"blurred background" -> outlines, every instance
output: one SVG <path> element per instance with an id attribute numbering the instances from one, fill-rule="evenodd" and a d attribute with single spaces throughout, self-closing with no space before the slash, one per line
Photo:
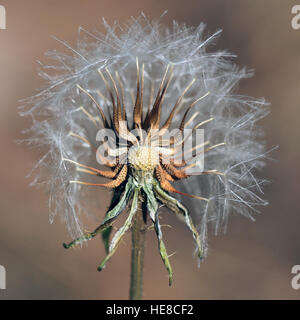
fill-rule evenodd
<path id="1" fill-rule="evenodd" d="M 96 271 L 97 264 L 104 256 L 103 244 L 98 239 L 90 242 L 87 248 L 65 251 L 61 243 L 70 240 L 64 225 L 57 218 L 52 226 L 48 218 L 47 193 L 28 186 L 30 181 L 25 177 L 39 157 L 39 152 L 17 144 L 16 140 L 22 138 L 20 131 L 30 125 L 29 120 L 19 117 L 17 112 L 18 100 L 33 95 L 42 84 L 37 74 L 37 59 L 45 61 L 44 52 L 52 48 L 62 49 L 59 43 L 52 39 L 51 35 L 75 44 L 79 24 L 92 31 L 95 27 L 103 31 L 101 19 L 105 17 L 110 24 L 115 19 L 122 23 L 143 11 L 151 18 L 157 18 L 168 8 L 168 13 L 163 20 L 167 25 L 174 19 L 180 22 L 195 26 L 202 22 L 207 23 L 207 30 L 213 32 L 222 27 L 223 32 L 217 44 L 216 49 L 226 49 L 238 55 L 236 62 L 241 67 L 245 65 L 256 70 L 255 76 L 241 83 L 239 93 L 265 98 L 272 103 L 272 113 L 260 123 L 265 128 L 268 147 L 280 144 L 280 149 L 272 154 L 275 159 L 265 168 L 264 176 L 273 182 L 265 188 L 265 197 L 271 204 L 261 209 L 262 214 L 256 215 L 256 223 L 232 214 L 227 234 L 216 237 L 210 236 L 210 248 L 208 256 L 199 269 L 192 255 L 193 242 L 184 225 L 164 214 L 164 222 L 172 224 L 174 228 L 165 230 L 169 252 L 177 251 L 171 260 L 174 271 L 174 285 L 169 289 L 166 272 L 159 256 L 154 232 L 148 232 L 146 246 L 144 292 L 144 299 L 300 299 L 300 292 L 291 288 L 291 267 L 300 263 L 300 213 L 299 194 L 300 130 L 299 126 L 300 32 L 291 28 L 291 8 L 298 2 L 287 0 L 184 0 L 135 0 L 131 1 L 111 0 L 0 0 L 0 5 L 5 6 L 7 14 L 7 30 L 0 30 L 0 133 L 1 137 L 0 230 L 0 264 L 7 269 L 7 290 L 0 290 L 0 299 L 127 299 L 129 288 L 130 254 L 131 241 L 129 233 L 105 270 L 101 274 Z M 98 191 L 103 206 L 99 212 L 100 218 L 108 205 L 110 194 L 104 191 Z"/>

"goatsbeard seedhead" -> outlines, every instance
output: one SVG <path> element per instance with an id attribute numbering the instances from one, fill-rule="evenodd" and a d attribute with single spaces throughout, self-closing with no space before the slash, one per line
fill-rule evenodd
<path id="1" fill-rule="evenodd" d="M 263 180 L 256 178 L 257 170 L 263 167 L 266 154 L 261 131 L 255 124 L 268 113 L 265 101 L 235 94 L 234 89 L 239 81 L 252 75 L 244 69 L 239 69 L 232 61 L 234 55 L 221 51 L 214 52 L 209 49 L 219 35 L 219 31 L 208 37 L 204 37 L 204 24 L 194 28 L 175 23 L 169 28 L 165 27 L 158 21 L 151 22 L 143 15 L 124 26 L 104 24 L 107 33 L 92 33 L 80 28 L 78 44 L 74 47 L 60 41 L 70 51 L 70 55 L 50 51 L 48 55 L 56 64 L 42 66 L 41 73 L 49 85 L 35 96 L 27 100 L 28 107 L 21 114 L 33 116 L 33 125 L 30 131 L 33 136 L 29 141 L 45 148 L 46 152 L 35 168 L 47 169 L 46 179 L 38 177 L 34 183 L 46 183 L 50 190 L 49 206 L 51 221 L 58 212 L 66 223 L 71 236 L 77 239 L 64 246 L 68 247 L 85 242 L 100 233 L 106 234 L 108 242 L 110 225 L 131 202 L 131 210 L 123 227 L 116 232 L 107 249 L 108 255 L 99 267 L 101 270 L 114 252 L 123 234 L 129 229 L 139 201 L 144 201 L 160 242 L 160 252 L 171 277 L 171 270 L 162 237 L 158 215 L 159 202 L 184 219 L 194 238 L 199 259 L 207 255 L 207 236 L 208 224 L 214 228 L 215 233 L 225 230 L 230 213 L 236 212 L 252 219 L 251 212 L 259 205 L 267 204 L 260 196 Z M 92 211 L 88 195 L 93 185 L 114 190 L 112 204 L 101 225 L 94 232 L 84 233 L 83 215 Z M 99 152 L 98 132 L 103 129 L 111 130 L 114 135 L 115 145 L 105 140 L 101 145 L 107 154 Z M 183 131 L 189 129 L 192 133 L 198 129 L 204 130 L 204 141 L 194 144 L 193 134 L 182 137 Z M 201 152 L 203 170 L 188 171 L 197 165 L 191 161 L 195 149 Z M 170 128 L 177 129 L 177 134 L 166 143 L 163 137 Z M 176 157 L 189 141 L 192 147 L 179 161 Z M 99 183 L 99 176 L 109 178 L 109 182 Z M 185 196 L 190 198 L 187 204 Z"/>

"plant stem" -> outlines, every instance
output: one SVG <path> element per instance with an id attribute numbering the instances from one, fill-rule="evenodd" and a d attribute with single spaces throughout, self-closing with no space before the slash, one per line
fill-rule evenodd
<path id="1" fill-rule="evenodd" d="M 144 248 L 146 232 L 146 225 L 143 218 L 142 203 L 143 202 L 139 201 L 138 209 L 135 215 L 132 227 L 132 245 L 131 268 L 130 293 L 130 300 L 141 300 L 143 296 L 143 276 L 144 254 Z"/>

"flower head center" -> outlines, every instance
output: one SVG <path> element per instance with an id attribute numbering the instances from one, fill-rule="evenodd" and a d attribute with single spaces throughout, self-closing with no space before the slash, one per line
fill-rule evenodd
<path id="1" fill-rule="evenodd" d="M 145 146 L 134 146 L 129 149 L 128 158 L 129 163 L 132 168 L 136 170 L 145 172 L 148 171 L 153 171 L 155 167 L 159 164 L 159 151 L 157 147 Z"/>

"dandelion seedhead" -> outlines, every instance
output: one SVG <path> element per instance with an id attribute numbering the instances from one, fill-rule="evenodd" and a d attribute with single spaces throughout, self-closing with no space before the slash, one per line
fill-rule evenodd
<path id="1" fill-rule="evenodd" d="M 251 218 L 251 213 L 257 205 L 267 205 L 260 196 L 262 180 L 256 178 L 256 171 L 263 167 L 266 155 L 261 137 L 262 133 L 255 123 L 267 114 L 266 101 L 242 96 L 232 93 L 237 83 L 252 74 L 232 63 L 233 55 L 222 51 L 210 52 L 209 48 L 219 35 L 219 31 L 208 37 L 204 36 L 204 23 L 194 29 L 174 22 L 172 28 L 166 28 L 157 21 L 151 22 L 143 15 L 123 26 L 116 24 L 108 26 L 104 20 L 106 34 L 92 33 L 80 28 L 77 46 L 73 48 L 65 42 L 60 42 L 70 51 L 70 55 L 51 52 L 47 55 L 57 63 L 53 65 L 43 65 L 41 74 L 48 82 L 48 86 L 26 102 L 29 106 L 21 114 L 33 116 L 33 127 L 29 130 L 33 136 L 29 141 L 44 147 L 46 152 L 35 168 L 45 168 L 50 176 L 35 180 L 35 184 L 46 183 L 50 189 L 50 217 L 60 214 L 74 240 L 64 247 L 69 248 L 81 244 L 101 233 L 106 246 L 107 255 L 98 267 L 100 271 L 112 256 L 126 231 L 131 228 L 135 216 L 143 214 L 145 224 L 148 216 L 157 234 L 160 254 L 172 281 L 172 270 L 164 242 L 159 217 L 159 205 L 163 205 L 183 220 L 195 240 L 197 256 L 201 259 L 207 255 L 207 230 L 210 225 L 216 233 L 226 229 L 229 213 L 236 212 Z M 83 216 L 90 210 L 89 192 L 96 187 L 104 187 L 113 191 L 112 201 L 101 225 L 92 232 L 84 232 Z M 112 223 L 128 208 L 129 212 L 123 225 L 116 231 L 111 240 Z M 107 182 L 98 181 L 100 176 L 111 180 Z M 196 139 L 200 129 L 203 139 Z"/>

